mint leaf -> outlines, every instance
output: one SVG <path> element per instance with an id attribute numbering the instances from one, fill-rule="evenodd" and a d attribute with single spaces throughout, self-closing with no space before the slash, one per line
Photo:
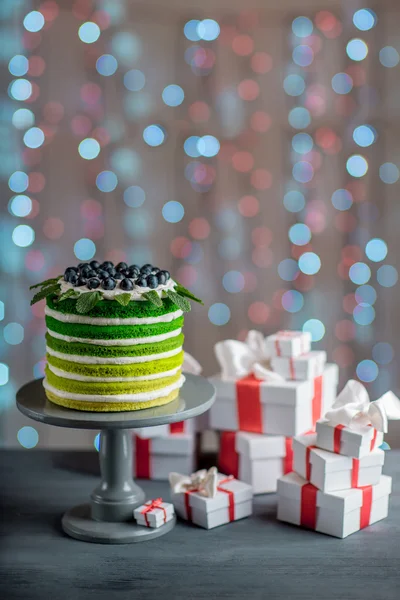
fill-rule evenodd
<path id="1" fill-rule="evenodd" d="M 77 298 L 81 295 L 80 294 L 78 291 L 71 289 L 69 289 L 63 293 L 57 300 L 57 302 L 60 302 L 69 298 Z"/>
<path id="2" fill-rule="evenodd" d="M 189 301 L 185 298 L 177 293 L 171 290 L 165 290 L 165 292 L 170 299 L 184 312 L 188 312 L 191 310 L 191 306 Z"/>
<path id="3" fill-rule="evenodd" d="M 30 286 L 29 290 L 35 289 L 39 287 L 43 287 L 48 285 L 50 284 L 54 284 L 59 281 L 59 280 L 62 276 L 61 275 L 54 278 L 49 279 L 37 284 Z"/>
<path id="4" fill-rule="evenodd" d="M 162 301 L 155 290 L 152 290 L 152 291 L 142 294 L 142 297 L 154 304 L 155 306 L 160 307 L 163 305 Z"/>
<path id="5" fill-rule="evenodd" d="M 123 306 L 127 306 L 129 303 L 131 299 L 131 294 L 129 293 L 124 293 L 120 294 L 116 294 L 114 297 L 114 301 L 115 300 L 120 304 Z"/>
<path id="6" fill-rule="evenodd" d="M 30 303 L 32 305 L 40 301 L 48 296 L 56 293 L 60 291 L 61 287 L 59 284 L 53 284 L 42 289 L 38 292 L 35 294 Z"/>
<path id="7" fill-rule="evenodd" d="M 79 314 L 85 314 L 89 312 L 98 302 L 102 300 L 102 294 L 98 291 L 91 292 L 85 293 L 80 294 L 80 296 L 77 301 L 76 305 L 76 309 Z"/>
<path id="8" fill-rule="evenodd" d="M 177 286 L 176 284 L 175 291 L 180 295 L 189 298 L 194 301 L 199 303 L 204 306 L 204 302 L 183 286 L 180 283 L 176 282 Z"/>

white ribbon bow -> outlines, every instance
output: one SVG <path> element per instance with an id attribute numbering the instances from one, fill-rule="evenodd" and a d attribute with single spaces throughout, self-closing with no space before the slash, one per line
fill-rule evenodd
<path id="1" fill-rule="evenodd" d="M 214 498 L 217 492 L 218 478 L 218 472 L 216 467 L 211 467 L 208 471 L 204 469 L 196 472 L 189 476 L 180 474 L 172 471 L 169 475 L 169 480 L 172 492 L 173 494 L 189 491 L 195 491 L 203 496 L 210 498 Z"/>
<path id="2" fill-rule="evenodd" d="M 326 413 L 325 418 L 331 423 L 335 425 L 343 425 L 355 429 L 370 425 L 379 431 L 386 433 L 388 429 L 388 420 L 395 420 L 400 419 L 400 401 L 394 393 L 390 391 L 386 392 L 382 397 L 375 401 L 371 402 L 367 390 L 360 382 L 353 380 L 349 380 L 344 388 L 335 401 L 331 410 Z"/>
<path id="3" fill-rule="evenodd" d="M 202 371 L 202 367 L 198 361 L 191 355 L 187 352 L 185 350 L 184 355 L 184 359 L 182 369 L 183 372 L 189 373 L 195 375 L 200 375 Z"/>
<path id="4" fill-rule="evenodd" d="M 248 334 L 245 342 L 229 339 L 217 343 L 214 348 L 215 354 L 221 368 L 221 376 L 223 380 L 233 380 L 245 377 L 251 373 L 258 379 L 269 381 L 283 381 L 284 379 L 281 375 L 268 369 L 265 364 L 269 357 L 267 351 L 264 337 L 261 332 L 252 329 Z"/>

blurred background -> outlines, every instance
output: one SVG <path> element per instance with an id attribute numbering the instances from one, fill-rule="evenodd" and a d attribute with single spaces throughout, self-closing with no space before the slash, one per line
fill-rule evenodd
<path id="1" fill-rule="evenodd" d="M 0 236 L 0 392 L 1 446 L 93 448 L 94 433 L 53 428 L 28 421 L 15 409 L 15 392 L 24 382 L 43 376 L 45 345 L 43 303 L 30 307 L 29 285 L 61 273 L 66 266 L 91 259 L 151 263 L 167 269 L 205 301 L 207 307 L 196 306 L 186 320 L 186 349 L 202 363 L 206 376 L 218 370 L 211 348 L 220 338 L 243 338 L 252 327 L 269 334 L 282 327 L 310 330 L 316 348 L 325 349 L 341 369 L 341 383 L 354 376 L 366 384 L 373 400 L 390 388 L 398 392 L 397 363 L 400 347 L 397 319 L 399 234 L 400 6 L 396 0 L 382 0 L 365 5 L 361 0 L 218 0 L 44 0 L 2 0 L 0 7 L 0 63 L 2 83 L 0 161 L 1 211 Z"/>

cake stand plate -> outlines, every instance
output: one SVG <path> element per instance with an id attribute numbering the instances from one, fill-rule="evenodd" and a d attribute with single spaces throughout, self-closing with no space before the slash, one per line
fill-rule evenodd
<path id="1" fill-rule="evenodd" d="M 77 506 L 66 512 L 62 519 L 63 530 L 69 535 L 79 540 L 100 543 L 130 543 L 149 540 L 167 533 L 174 527 L 175 519 L 156 529 L 137 526 L 133 520 L 133 509 L 145 502 L 145 493 L 132 479 L 132 429 L 174 423 L 195 417 L 207 411 L 213 404 L 215 397 L 215 390 L 211 383 L 199 376 L 187 374 L 178 398 L 167 405 L 134 411 L 102 413 L 78 411 L 61 407 L 48 401 L 41 380 L 31 382 L 22 387 L 17 394 L 17 407 L 26 416 L 37 421 L 61 427 L 92 429 L 100 429 L 100 468 L 102 480 L 91 494 L 90 503 Z"/>

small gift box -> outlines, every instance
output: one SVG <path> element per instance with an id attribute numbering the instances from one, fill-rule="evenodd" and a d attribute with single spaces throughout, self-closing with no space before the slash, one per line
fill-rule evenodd
<path id="1" fill-rule="evenodd" d="M 135 519 L 138 525 L 154 528 L 158 528 L 171 520 L 174 515 L 174 508 L 172 504 L 164 502 L 161 497 L 156 499 L 149 501 L 135 509 L 133 513 Z"/>
<path id="2" fill-rule="evenodd" d="M 322 375 L 326 361 L 326 352 L 322 351 L 312 351 L 294 358 L 281 356 L 272 358 L 271 361 L 271 365 L 274 371 L 286 379 L 293 380 L 308 380 Z"/>
<path id="3" fill-rule="evenodd" d="M 135 434 L 133 437 L 133 476 L 139 478 L 157 480 L 168 480 L 169 473 L 178 469 L 181 472 L 189 474 L 193 471 L 195 459 L 195 437 L 193 434 L 177 433 L 171 435 L 152 438 L 144 438 Z"/>
<path id="4" fill-rule="evenodd" d="M 338 491 L 329 493 L 321 491 L 294 472 L 282 477 L 278 482 L 278 506 L 277 519 L 318 531 L 335 537 L 344 538 L 353 533 L 387 517 L 388 513 L 389 497 L 391 490 L 391 477 L 382 476 L 378 484 L 361 488 Z"/>
<path id="5" fill-rule="evenodd" d="M 252 500 L 253 494 L 251 486 L 238 480 L 231 476 L 221 475 L 214 467 L 207 471 L 199 471 L 187 477 L 177 473 L 170 473 L 170 479 L 172 499 L 176 512 L 180 517 L 206 529 L 210 529 L 237 520 L 250 516 L 252 512 Z"/>
<path id="6" fill-rule="evenodd" d="M 193 434 L 195 430 L 195 426 L 194 419 L 187 420 L 168 424 L 139 428 L 135 429 L 135 434 L 139 435 L 142 439 L 150 439 L 160 437 L 166 437 L 170 435 L 181 434 Z"/>
<path id="7" fill-rule="evenodd" d="M 233 475 L 242 481 L 252 486 L 254 494 L 275 492 L 277 488 L 277 480 L 283 475 L 292 471 L 293 456 L 292 447 L 292 437 L 272 436 L 242 432 L 221 432 L 220 441 L 220 449 L 218 459 L 219 470 Z"/>
<path id="8" fill-rule="evenodd" d="M 310 351 L 312 338 L 310 332 L 292 331 L 280 331 L 275 334 L 268 336 L 265 341 L 266 343 L 266 351 L 269 357 L 297 357 Z"/>
<path id="9" fill-rule="evenodd" d="M 316 445 L 321 448 L 355 458 L 362 458 L 381 445 L 383 441 L 383 433 L 387 432 L 388 420 L 400 418 L 400 401 L 392 392 L 388 392 L 374 402 L 370 402 L 367 390 L 361 383 L 354 380 L 350 380 L 336 399 L 331 409 L 326 413 L 325 418 L 316 424 L 317 436 Z"/>
<path id="10" fill-rule="evenodd" d="M 380 479 L 384 462 L 385 454 L 383 450 L 377 449 L 360 459 L 350 457 L 337 454 L 315 447 L 316 434 L 304 436 L 299 436 L 293 439 L 294 471 L 323 492 L 331 492 L 372 485 L 376 485 Z"/>

